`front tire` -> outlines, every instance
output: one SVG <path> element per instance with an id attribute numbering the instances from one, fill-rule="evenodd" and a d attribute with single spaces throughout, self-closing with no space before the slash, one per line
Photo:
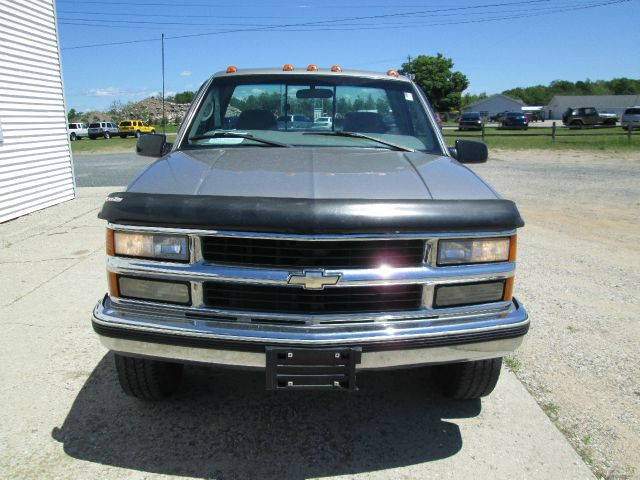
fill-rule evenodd
<path id="1" fill-rule="evenodd" d="M 115 363 L 120 385 L 125 394 L 144 400 L 160 400 L 169 396 L 177 390 L 182 376 L 184 365 L 179 363 L 174 363 L 130 357 L 115 354 Z"/>
<path id="2" fill-rule="evenodd" d="M 441 367 L 442 381 L 443 391 L 446 396 L 455 399 L 464 400 L 477 399 L 489 395 L 494 389 L 499 378 L 502 362 L 502 358 L 491 359 L 445 365 Z"/>
<path id="3" fill-rule="evenodd" d="M 104 139 L 108 140 L 109 138 L 110 140 L 111 136 L 109 132 L 105 132 L 104 135 Z"/>
<path id="4" fill-rule="evenodd" d="M 73 131 L 70 135 L 70 140 L 71 142 L 76 141 L 77 137 L 75 133 Z"/>
<path id="5" fill-rule="evenodd" d="M 139 130 L 138 129 L 135 133 L 135 138 L 140 138 L 141 134 Z"/>

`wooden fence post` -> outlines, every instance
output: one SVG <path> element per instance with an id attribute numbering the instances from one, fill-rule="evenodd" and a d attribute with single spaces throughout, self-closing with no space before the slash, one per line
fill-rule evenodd
<path id="1" fill-rule="evenodd" d="M 556 138 L 556 124 L 555 120 L 552 124 L 552 143 L 555 144 Z"/>
<path id="2" fill-rule="evenodd" d="M 627 126 L 627 134 L 628 142 L 631 142 L 632 129 L 632 125 L 631 121 L 630 121 Z"/>
<path id="3" fill-rule="evenodd" d="M 481 124 L 481 135 L 482 141 L 485 141 L 485 125 L 484 120 Z"/>

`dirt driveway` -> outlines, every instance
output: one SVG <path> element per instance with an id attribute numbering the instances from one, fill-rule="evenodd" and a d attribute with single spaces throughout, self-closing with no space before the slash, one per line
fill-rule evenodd
<path id="1" fill-rule="evenodd" d="M 597 475 L 607 478 L 640 478 L 640 156 L 640 152 L 619 154 L 582 152 L 517 151 L 495 151 L 487 164 L 472 167 L 503 195 L 516 201 L 527 224 L 519 233 L 519 262 L 515 293 L 525 304 L 532 320 L 532 328 L 524 344 L 510 363 L 530 391 Z"/>

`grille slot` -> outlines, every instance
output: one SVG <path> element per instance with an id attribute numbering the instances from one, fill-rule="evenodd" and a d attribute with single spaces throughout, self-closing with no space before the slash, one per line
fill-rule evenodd
<path id="1" fill-rule="evenodd" d="M 327 287 L 323 290 L 307 290 L 298 287 L 284 286 L 268 286 L 219 282 L 205 282 L 203 289 L 204 304 L 208 307 L 231 310 L 278 313 L 321 314 L 339 314 L 375 312 L 411 311 L 420 309 L 422 297 L 422 285 L 406 285 L 351 287 Z"/>
<path id="2" fill-rule="evenodd" d="M 328 268 L 377 268 L 383 265 L 396 268 L 419 266 L 423 262 L 424 250 L 424 241 L 419 239 L 415 240 L 332 240 L 322 241 L 278 239 L 262 239 L 239 237 L 202 237 L 202 254 L 207 263 L 273 268 L 307 268 L 311 267 Z"/>

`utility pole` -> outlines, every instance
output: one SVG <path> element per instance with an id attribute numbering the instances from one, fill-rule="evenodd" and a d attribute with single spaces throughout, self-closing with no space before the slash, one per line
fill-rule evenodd
<path id="1" fill-rule="evenodd" d="M 409 75 L 408 75 L 411 80 L 414 80 L 413 68 L 412 63 L 412 59 L 411 55 L 408 55 L 407 57 L 409 68 Z"/>
<path id="2" fill-rule="evenodd" d="M 165 71 L 164 48 L 164 32 L 161 35 L 161 46 L 162 80 L 162 115 L 161 120 L 163 132 L 164 135 L 166 133 L 165 116 Z"/>

